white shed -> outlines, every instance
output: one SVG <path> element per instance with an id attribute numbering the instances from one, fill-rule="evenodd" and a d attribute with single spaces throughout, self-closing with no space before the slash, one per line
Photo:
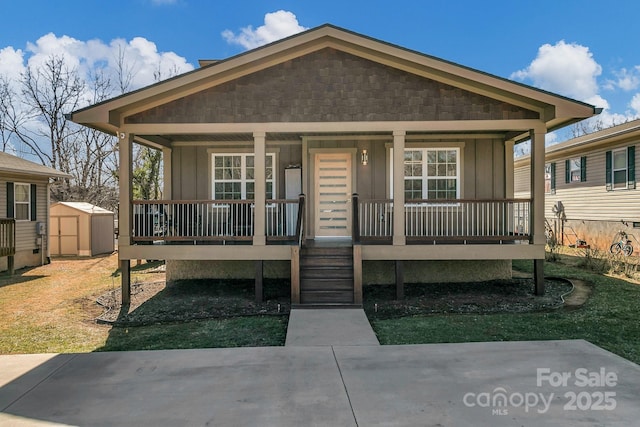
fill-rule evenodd
<path id="1" fill-rule="evenodd" d="M 50 252 L 52 256 L 70 255 L 83 256 L 91 256 L 113 252 L 115 248 L 114 223 L 114 212 L 85 202 L 58 202 L 50 206 Z"/>

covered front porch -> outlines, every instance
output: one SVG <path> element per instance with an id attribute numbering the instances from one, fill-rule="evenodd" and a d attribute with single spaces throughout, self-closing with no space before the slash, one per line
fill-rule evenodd
<path id="1" fill-rule="evenodd" d="M 543 293 L 542 263 L 544 259 L 544 134 L 597 113 L 592 106 L 332 26 L 326 25 L 225 60 L 208 62 L 201 69 L 72 113 L 72 120 L 119 136 L 120 233 L 119 246 L 124 299 L 129 295 L 129 260 L 142 258 L 215 264 L 233 275 L 253 274 L 256 280 L 256 297 L 260 299 L 260 286 L 265 266 L 275 262 L 288 265 L 293 303 L 304 301 L 305 288 L 329 299 L 350 287 L 351 303 L 361 303 L 364 268 L 393 262 L 399 295 L 404 281 L 403 263 L 492 261 L 504 264 L 513 258 L 534 260 L 537 293 Z M 132 189 L 132 147 L 136 143 L 163 151 L 163 200 L 134 200 Z M 526 140 L 531 140 L 531 199 L 514 199 L 513 146 Z M 328 251 L 305 243 L 347 242 L 348 250 Z M 193 264 L 181 270 L 186 274 L 205 266 Z M 324 289 L 323 280 L 334 288 Z"/>

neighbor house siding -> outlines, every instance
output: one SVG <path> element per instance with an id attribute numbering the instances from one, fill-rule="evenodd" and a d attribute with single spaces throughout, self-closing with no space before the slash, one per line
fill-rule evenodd
<path id="1" fill-rule="evenodd" d="M 640 189 L 619 189 L 607 192 L 606 185 L 606 152 L 620 148 L 625 148 L 635 143 L 627 142 L 610 147 L 602 148 L 587 153 L 556 157 L 546 163 L 556 162 L 556 194 L 545 194 L 545 216 L 549 218 L 554 217 L 553 207 L 558 201 L 562 202 L 567 220 L 620 221 L 640 221 Z M 586 155 L 586 181 L 566 183 L 565 177 L 566 171 L 566 164 L 565 160 Z M 527 164 L 517 167 L 515 171 L 516 197 L 528 197 L 530 186 L 529 171 L 531 167 Z M 640 158 L 639 149 L 635 149 L 635 156 L 636 165 Z"/>
<path id="2" fill-rule="evenodd" d="M 36 184 L 36 218 L 28 221 L 16 221 L 15 231 L 16 245 L 15 268 L 21 268 L 27 266 L 33 266 L 41 264 L 42 254 L 47 255 L 47 251 L 48 239 L 46 235 L 42 236 L 42 246 L 37 245 L 36 222 L 45 222 L 48 229 L 47 217 L 48 203 L 48 181 L 42 181 L 39 177 L 32 178 L 28 178 L 17 176 L 6 176 L 0 179 L 0 217 L 7 218 L 7 182 L 32 184 Z M 6 257 L 0 260 L 0 270 L 6 269 Z"/>

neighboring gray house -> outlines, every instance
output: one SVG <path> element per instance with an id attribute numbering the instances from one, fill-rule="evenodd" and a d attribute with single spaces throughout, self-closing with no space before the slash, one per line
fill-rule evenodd
<path id="1" fill-rule="evenodd" d="M 640 159 L 640 119 L 629 122 L 550 146 L 546 149 L 545 164 L 545 218 L 561 244 L 570 245 L 581 244 L 607 251 L 619 230 L 640 237 L 640 190 L 637 186 L 636 165 Z M 530 156 L 525 156 L 515 160 L 515 197 L 530 197 Z M 638 242 L 634 241 L 636 251 L 640 249 Z"/>
<path id="2" fill-rule="evenodd" d="M 49 262 L 49 250 L 47 234 L 47 229 L 49 221 L 49 186 L 50 178 L 57 177 L 68 177 L 68 175 L 51 168 L 2 152 L 0 154 L 0 272 L 30 266 L 37 266 Z"/>
<path id="3" fill-rule="evenodd" d="M 533 259 L 538 294 L 543 292 L 544 230 L 544 137 L 547 132 L 598 114 L 593 106 L 329 25 L 325 25 L 221 61 L 204 62 L 202 68 L 74 112 L 68 117 L 77 123 L 118 136 L 120 161 L 119 251 L 124 301 L 130 296 L 130 259 L 167 259 L 167 279 L 223 277 L 256 279 L 256 297 L 260 300 L 262 277 L 290 278 L 293 304 L 361 304 L 363 283 L 396 283 L 399 296 L 404 282 L 483 280 L 511 276 L 511 259 Z M 163 151 L 165 200 L 133 200 L 131 171 L 133 142 Z M 530 177 L 534 190 L 530 199 L 513 199 L 513 145 L 531 138 L 537 166 Z"/>

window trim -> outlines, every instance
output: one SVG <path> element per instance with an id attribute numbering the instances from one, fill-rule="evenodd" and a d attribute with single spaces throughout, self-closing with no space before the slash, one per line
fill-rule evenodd
<path id="1" fill-rule="evenodd" d="M 464 177 L 465 171 L 463 167 L 464 159 L 464 149 L 466 144 L 462 141 L 417 142 L 413 141 L 406 141 L 404 151 L 421 149 L 424 150 L 457 150 L 458 161 L 457 168 L 457 172 L 458 186 L 456 190 L 457 198 L 460 199 L 464 198 L 464 189 L 462 188 L 464 181 Z M 393 200 L 393 187 L 394 183 L 393 174 L 394 164 L 393 147 L 393 143 L 389 142 L 384 145 L 387 150 L 387 157 L 389 161 L 389 172 L 387 181 L 389 184 L 389 199 Z M 427 204 L 422 202 L 422 205 Z"/>
<path id="2" fill-rule="evenodd" d="M 423 151 L 423 158 L 422 162 L 423 166 L 422 187 L 423 200 L 432 200 L 436 203 L 438 199 L 428 199 L 428 187 L 427 183 L 428 179 L 425 175 L 427 168 L 427 157 L 426 153 L 429 151 L 445 151 L 456 151 L 456 174 L 455 178 L 457 182 L 456 189 L 456 199 L 462 199 L 462 185 L 463 177 L 462 158 L 464 143 L 448 145 L 430 144 L 428 146 L 422 145 L 413 145 L 405 146 L 404 152 L 413 151 Z M 393 155 L 393 147 L 390 145 L 389 150 L 390 171 L 389 178 L 389 188 L 390 198 L 393 199 L 393 166 L 394 162 Z M 403 183 L 406 178 L 404 176 Z M 407 199 L 405 197 L 405 204 Z M 425 204 L 429 203 L 421 203 Z"/>
<path id="3" fill-rule="evenodd" d="M 229 200 L 255 200 L 255 194 L 253 199 L 247 199 L 247 183 L 253 182 L 255 187 L 255 179 L 246 179 L 247 163 L 247 157 L 254 157 L 254 170 L 255 168 L 255 153 L 246 151 L 229 152 L 225 151 L 216 151 L 210 153 L 211 165 L 210 169 L 211 177 L 211 189 L 210 194 L 212 200 L 224 201 Z M 241 157 L 241 176 L 240 180 L 217 180 L 215 177 L 215 161 L 216 157 L 229 157 L 231 156 L 237 156 Z M 220 182 L 237 182 L 239 181 L 241 185 L 241 199 L 216 199 L 215 183 Z M 268 182 L 272 182 L 272 197 L 265 195 L 267 200 L 277 198 L 277 159 L 276 152 L 267 152 L 264 157 L 271 157 L 272 165 L 272 179 L 265 179 L 265 187 Z"/>
<path id="4" fill-rule="evenodd" d="M 32 207 L 31 192 L 31 184 L 27 183 L 18 182 L 14 182 L 13 187 L 14 217 L 17 223 L 19 221 L 24 222 L 31 221 L 31 211 Z M 22 186 L 27 188 L 26 192 L 28 201 L 26 202 L 21 202 L 17 201 L 17 187 Z M 21 219 L 18 218 L 18 210 L 17 208 L 18 204 L 23 205 L 27 204 L 27 218 Z"/>
<path id="5" fill-rule="evenodd" d="M 612 154 L 611 159 L 611 182 L 612 190 L 624 190 L 629 189 L 629 153 L 627 147 L 620 148 L 611 150 Z M 615 171 L 622 171 L 623 169 L 625 172 L 625 177 L 624 186 L 616 187 L 615 176 Z M 625 157 L 624 167 L 615 169 L 615 159 L 616 153 L 620 153 L 618 152 L 623 152 Z"/>

